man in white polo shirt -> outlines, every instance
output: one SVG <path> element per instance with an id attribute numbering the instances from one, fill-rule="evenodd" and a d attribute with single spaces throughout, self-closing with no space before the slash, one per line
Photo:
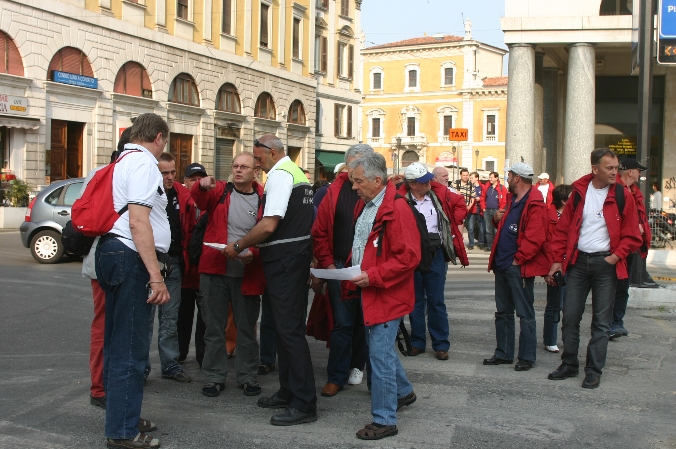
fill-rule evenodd
<path id="1" fill-rule="evenodd" d="M 158 258 L 164 262 L 171 238 L 166 211 L 167 199 L 163 187 L 163 179 L 157 167 L 157 160 L 165 148 L 169 132 L 166 122 L 156 114 L 149 113 L 138 116 L 132 127 L 130 141 L 114 169 L 113 182 L 113 198 L 115 209 L 122 212 L 110 232 L 102 237 L 96 251 L 96 275 L 106 296 L 104 355 L 104 384 L 107 398 L 105 432 L 108 448 L 136 448 L 159 447 L 159 441 L 144 433 L 157 429 L 154 424 L 140 418 L 143 395 L 143 373 L 148 360 L 149 344 L 148 321 L 152 305 L 163 305 L 170 299 Z"/>

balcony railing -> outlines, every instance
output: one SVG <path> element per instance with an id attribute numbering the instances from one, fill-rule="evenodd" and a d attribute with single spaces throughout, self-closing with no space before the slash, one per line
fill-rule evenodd
<path id="1" fill-rule="evenodd" d="M 391 143 L 392 146 L 396 146 L 397 142 L 397 138 L 401 138 L 401 146 L 413 146 L 420 147 L 427 146 L 427 139 L 425 135 L 418 135 L 416 136 L 396 136 L 392 138 Z"/>
<path id="2" fill-rule="evenodd" d="M 496 136 L 494 135 L 486 135 L 484 139 L 485 142 L 496 142 L 497 140 Z"/>
<path id="3" fill-rule="evenodd" d="M 384 139 L 381 137 L 370 137 L 369 140 L 369 144 L 376 145 L 380 145 L 382 144 Z"/>

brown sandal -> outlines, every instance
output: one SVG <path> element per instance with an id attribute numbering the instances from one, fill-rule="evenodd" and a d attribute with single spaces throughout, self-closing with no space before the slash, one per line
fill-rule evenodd
<path id="1" fill-rule="evenodd" d="M 379 427 L 372 424 L 367 424 L 363 429 L 359 430 L 356 434 L 357 438 L 364 440 L 378 440 L 389 436 L 393 436 L 398 434 L 398 430 L 396 425 Z"/>
<path id="2" fill-rule="evenodd" d="M 139 432 L 144 433 L 152 432 L 153 431 L 157 430 L 156 424 L 148 420 L 141 418 L 140 417 L 138 424 L 138 428 Z"/>

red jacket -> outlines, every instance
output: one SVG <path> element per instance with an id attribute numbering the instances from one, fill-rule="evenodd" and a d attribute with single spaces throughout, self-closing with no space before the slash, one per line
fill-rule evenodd
<path id="1" fill-rule="evenodd" d="M 559 216 L 556 208 L 553 204 L 549 204 L 547 208 L 548 218 L 548 223 L 546 235 L 546 240 L 547 250 L 550 255 L 552 250 L 550 248 L 551 242 L 559 220 Z"/>
<path id="2" fill-rule="evenodd" d="M 548 205 L 552 204 L 553 198 L 553 191 L 555 187 L 553 183 L 550 181 L 548 181 L 548 183 L 549 187 L 547 192 L 547 196 L 545 199 L 545 204 Z"/>
<path id="3" fill-rule="evenodd" d="M 459 231 L 459 226 L 466 217 L 468 212 L 465 201 L 463 196 L 452 192 L 444 185 L 431 180 L 431 190 L 438 198 L 444 212 L 450 221 L 454 247 L 457 256 L 463 266 L 469 265 L 469 263 L 462 235 Z M 407 184 L 403 183 L 397 192 L 402 196 L 406 196 L 409 191 Z M 445 260 L 450 263 L 450 258 Z"/>
<path id="4" fill-rule="evenodd" d="M 628 278 L 626 263 L 627 255 L 638 250 L 642 241 L 638 226 L 638 216 L 635 203 L 631 201 L 625 201 L 623 213 L 619 213 L 616 203 L 615 188 L 610 187 L 603 208 L 604 218 L 607 226 L 610 239 L 610 252 L 620 258 L 616 265 L 616 273 L 619 280 Z M 579 238 L 585 199 L 588 187 L 593 178 L 593 174 L 587 174 L 573 183 L 573 192 L 567 204 L 557 225 L 550 247 L 554 263 L 563 263 L 563 273 L 567 270 L 568 266 L 575 263 L 578 255 L 577 245 Z M 576 208 L 574 204 L 576 194 L 581 198 Z M 622 189 L 627 200 L 631 198 L 626 189 Z"/>
<path id="5" fill-rule="evenodd" d="M 643 227 L 644 231 L 642 235 L 642 244 L 638 251 L 642 258 L 646 259 L 651 240 L 651 231 L 646 211 L 644 197 L 640 189 L 636 184 L 632 184 L 628 189 L 630 190 L 637 208 L 638 221 Z M 626 186 L 618 175 L 617 182 Z"/>
<path id="6" fill-rule="evenodd" d="M 195 183 L 191 191 L 191 195 L 199 209 L 209 214 L 207 225 L 203 242 L 219 243 L 228 244 L 228 215 L 230 200 L 233 184 L 218 181 L 215 188 L 209 191 L 202 190 L 199 183 Z M 254 254 L 254 259 L 251 263 L 246 265 L 242 285 L 242 294 L 247 295 L 262 295 L 266 285 L 258 249 L 252 247 L 248 249 Z M 218 250 L 204 245 L 198 269 L 200 274 L 214 274 L 225 275 L 227 265 L 225 256 Z M 259 205 L 257 217 L 257 221 L 261 220 L 263 213 L 263 187 L 254 181 L 253 188 L 259 198 Z M 224 192 L 227 192 L 224 200 L 221 204 L 220 200 Z"/>
<path id="7" fill-rule="evenodd" d="M 525 278 L 548 275 L 552 264 L 546 246 L 546 231 L 548 223 L 548 212 L 541 193 L 536 186 L 532 186 L 519 220 L 517 243 L 518 248 L 514 260 L 521 268 L 521 276 Z M 495 255 L 503 225 L 516 196 L 509 193 L 505 214 L 498 224 L 489 260 L 488 271 L 492 270 L 492 263 Z"/>
<path id="8" fill-rule="evenodd" d="M 364 319 L 365 325 L 370 326 L 387 322 L 401 317 L 413 311 L 415 300 L 414 271 L 421 259 L 421 245 L 415 217 L 406 201 L 402 200 L 395 200 L 396 186 L 388 181 L 383 201 L 377 212 L 373 227 L 366 243 L 361 268 L 369 275 L 369 286 L 362 289 L 361 294 Z M 378 239 L 380 230 L 384 224 L 385 230 L 381 244 L 381 253 L 377 256 L 378 248 L 373 245 Z M 359 215 L 366 204 L 360 199 L 355 210 L 355 220 Z M 343 288 L 353 292 L 353 298 L 356 287 L 352 282 L 344 281 Z"/>
<path id="9" fill-rule="evenodd" d="M 498 182 L 495 188 L 498 192 L 498 199 L 499 205 L 498 209 L 505 209 L 507 202 L 507 198 L 508 192 L 506 188 L 498 181 Z M 486 210 L 486 198 L 488 190 L 491 185 L 490 182 L 488 182 L 482 185 L 482 194 L 480 200 L 481 209 L 482 213 Z"/>
<path id="10" fill-rule="evenodd" d="M 313 250 L 314 256 L 317 260 L 317 264 L 316 268 L 325 268 L 334 263 L 333 248 L 334 218 L 339 194 L 345 182 L 348 182 L 348 174 L 344 172 L 338 175 L 331 185 L 329 185 L 325 198 L 321 202 L 317 211 L 316 219 L 313 225 L 311 234 L 314 239 L 314 245 Z"/>
<path id="11" fill-rule="evenodd" d="M 188 252 L 188 246 L 198 219 L 196 215 L 196 208 L 195 203 L 191 196 L 190 191 L 178 182 L 174 182 L 174 189 L 176 190 L 180 211 L 180 219 L 183 238 L 183 251 L 184 269 L 182 275 L 182 288 L 199 289 L 199 273 L 197 267 L 190 264 Z M 204 212 L 200 210 L 200 216 Z"/>

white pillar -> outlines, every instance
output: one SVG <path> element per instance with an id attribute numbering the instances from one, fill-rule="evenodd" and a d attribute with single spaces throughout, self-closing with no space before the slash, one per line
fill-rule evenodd
<path id="1" fill-rule="evenodd" d="M 203 25 L 203 39 L 205 44 L 210 45 L 212 44 L 212 4 L 213 0 L 204 0 Z"/>
<path id="2" fill-rule="evenodd" d="M 543 170 L 549 174 L 550 180 L 556 184 L 557 170 L 557 155 L 558 89 L 558 68 L 548 68 L 543 70 Z"/>
<path id="3" fill-rule="evenodd" d="M 595 135 L 594 129 L 595 121 L 595 51 L 593 45 L 586 43 L 578 43 L 569 45 L 568 73 L 565 123 L 564 134 L 564 164 L 563 171 L 565 183 L 569 184 L 586 174 L 590 172 L 590 153 L 594 149 Z"/>
<path id="4" fill-rule="evenodd" d="M 534 164 L 535 135 L 535 56 L 533 44 L 511 44 L 509 48 L 509 54 L 508 73 L 509 77 L 506 132 L 506 158 L 510 160 L 510 166 L 522 160 L 529 165 Z"/>
<path id="5" fill-rule="evenodd" d="M 251 56 L 252 54 L 252 0 L 245 0 L 245 7 L 244 30 L 244 50 L 247 56 Z"/>
<path id="6" fill-rule="evenodd" d="M 543 171 L 545 157 L 543 154 L 544 99 L 543 80 L 543 72 L 544 52 L 535 52 L 534 102 L 534 155 L 532 165 L 534 171 L 539 173 Z"/>

